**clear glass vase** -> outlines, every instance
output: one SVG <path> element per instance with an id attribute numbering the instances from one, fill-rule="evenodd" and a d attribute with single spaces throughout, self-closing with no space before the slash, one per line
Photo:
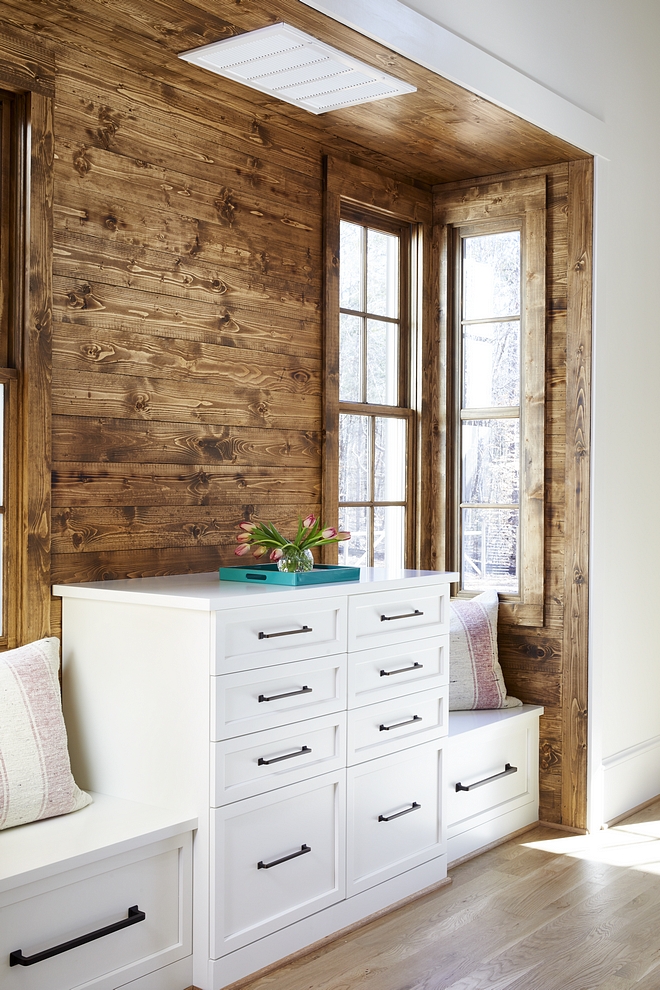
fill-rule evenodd
<path id="1" fill-rule="evenodd" d="M 284 547 L 284 555 L 277 561 L 278 570 L 282 572 L 291 573 L 297 573 L 311 571 L 314 565 L 314 560 L 311 550 L 307 549 L 303 549 L 293 546 Z"/>

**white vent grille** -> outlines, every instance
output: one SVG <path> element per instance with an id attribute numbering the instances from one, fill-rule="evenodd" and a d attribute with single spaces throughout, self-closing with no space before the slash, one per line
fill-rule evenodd
<path id="1" fill-rule="evenodd" d="M 415 92 L 415 87 L 353 58 L 284 23 L 279 23 L 180 54 L 179 58 L 318 114 L 383 98 Z"/>

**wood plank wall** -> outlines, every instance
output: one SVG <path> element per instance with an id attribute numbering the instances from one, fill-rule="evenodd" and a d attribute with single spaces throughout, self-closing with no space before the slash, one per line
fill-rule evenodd
<path id="1" fill-rule="evenodd" d="M 0 24 L 49 40 L 56 55 L 54 129 L 52 407 L 52 548 L 49 567 L 53 583 L 203 571 L 233 560 L 235 525 L 241 518 L 267 518 L 286 528 L 301 514 L 320 510 L 322 425 L 322 257 L 323 155 L 329 154 L 397 176 L 396 166 L 380 152 L 344 137 L 301 112 L 271 112 L 266 99 L 231 84 L 217 84 L 176 65 L 173 53 L 200 44 L 206 30 L 200 8 L 183 0 L 141 0 L 112 4 L 80 0 L 0 0 Z M 502 658 L 511 693 L 545 705 L 541 759 L 542 818 L 580 826 L 585 802 L 571 797 L 585 759 L 564 779 L 563 760 L 572 700 L 564 693 L 565 608 L 567 260 L 569 165 L 561 164 L 538 170 L 548 175 L 549 293 L 546 434 L 547 486 L 545 620 L 543 628 L 511 628 L 502 635 Z M 462 126 L 456 107 L 436 119 L 445 130 Z M 236 7 L 247 26 L 257 26 L 259 7 Z M 469 145 L 479 150 L 472 109 L 477 99 L 470 94 Z M 432 116 L 421 119 L 428 164 Z M 416 152 L 388 137 L 400 161 Z M 574 657 L 573 670 L 586 675 L 586 654 Z M 512 145 L 510 170 L 522 153 L 520 140 Z M 289 15 L 297 5 L 281 0 Z M 442 399 L 444 384 L 433 386 Z"/>

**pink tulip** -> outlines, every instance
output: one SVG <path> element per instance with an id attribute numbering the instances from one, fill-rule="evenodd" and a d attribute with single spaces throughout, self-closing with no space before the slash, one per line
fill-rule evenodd
<path id="1" fill-rule="evenodd" d="M 249 543 L 253 536 L 249 533 L 240 533 L 236 538 L 238 543 Z"/>
<path id="2" fill-rule="evenodd" d="M 243 521 L 238 524 L 240 528 L 244 530 L 249 533 L 253 532 L 257 528 L 257 524 L 251 522 Z"/>
<path id="3" fill-rule="evenodd" d="M 282 558 L 285 552 L 280 548 L 275 548 L 270 552 L 269 559 L 274 562 L 275 562 Z"/>
<path id="4" fill-rule="evenodd" d="M 249 544 L 243 543 L 236 547 L 234 553 L 238 556 L 243 556 L 249 552 L 250 548 Z"/>
<path id="5" fill-rule="evenodd" d="M 321 538 L 327 540 L 334 539 L 337 535 L 337 531 L 335 527 L 330 527 L 323 530 L 321 534 Z"/>
<path id="6" fill-rule="evenodd" d="M 310 514 L 303 520 L 302 524 L 303 528 L 307 529 L 312 527 L 316 521 L 315 515 Z"/>
<path id="7" fill-rule="evenodd" d="M 338 541 L 345 541 L 351 538 L 351 533 L 346 531 L 340 531 L 336 537 Z"/>
<path id="8" fill-rule="evenodd" d="M 261 557 L 267 552 L 267 548 L 263 546 L 257 545 L 253 551 L 253 556 L 257 558 Z"/>

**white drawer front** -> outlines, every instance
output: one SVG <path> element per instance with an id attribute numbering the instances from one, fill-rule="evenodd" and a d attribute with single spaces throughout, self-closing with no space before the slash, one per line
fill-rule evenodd
<path id="1" fill-rule="evenodd" d="M 191 911 L 191 837 L 188 833 L 182 846 L 180 840 L 165 840 L 137 852 L 108 858 L 77 869 L 0 894 L 0 986 L 20 990 L 65 990 L 94 981 L 94 986 L 115 987 L 182 958 L 191 952 L 191 938 L 188 917 Z M 146 915 L 144 920 L 26 967 L 9 965 L 10 953 L 19 950 L 28 957 L 129 918 L 129 909 L 136 906 Z"/>
<path id="2" fill-rule="evenodd" d="M 218 740 L 291 723 L 296 721 L 342 710 L 346 708 L 346 656 L 341 655 L 325 659 L 304 661 L 220 676 L 212 678 L 212 740 Z"/>
<path id="3" fill-rule="evenodd" d="M 442 793 L 442 741 L 438 741 L 347 770 L 348 802 L 348 894 L 354 894 L 444 853 L 441 807 Z"/>
<path id="4" fill-rule="evenodd" d="M 211 934 L 213 959 L 281 928 L 344 898 L 345 771 L 340 771 L 212 811 L 214 835 L 211 868 L 218 894 L 212 909 Z"/>
<path id="5" fill-rule="evenodd" d="M 244 670 L 308 658 L 328 656 L 346 651 L 346 598 L 339 597 L 319 600 L 293 602 L 225 611 L 216 613 L 215 630 L 215 668 L 212 673 L 220 674 L 231 671 Z"/>
<path id="6" fill-rule="evenodd" d="M 351 765 L 398 751 L 446 734 L 447 730 L 447 709 L 448 687 L 445 686 L 376 705 L 350 711 L 348 715 L 348 736 L 347 763 Z"/>
<path id="7" fill-rule="evenodd" d="M 475 826 L 487 818 L 494 818 L 528 802 L 537 801 L 537 773 L 533 750 L 536 746 L 535 733 L 530 727 L 519 726 L 490 735 L 465 733 L 450 738 L 447 747 L 447 789 L 445 798 L 449 835 Z M 456 791 L 457 782 L 470 787 L 469 791 Z M 516 772 L 506 772 L 507 766 L 516 768 Z"/>
<path id="8" fill-rule="evenodd" d="M 449 633 L 449 585 L 436 586 L 352 596 L 349 603 L 348 650 L 353 651 L 377 647 L 381 645 L 400 644 Z"/>
<path id="9" fill-rule="evenodd" d="M 212 805 L 216 807 L 324 773 L 339 769 L 345 765 L 345 711 L 212 744 Z"/>
<path id="10" fill-rule="evenodd" d="M 443 636 L 406 646 L 395 645 L 350 654 L 348 662 L 348 708 L 354 708 L 448 684 L 448 656 L 449 636 Z"/>

